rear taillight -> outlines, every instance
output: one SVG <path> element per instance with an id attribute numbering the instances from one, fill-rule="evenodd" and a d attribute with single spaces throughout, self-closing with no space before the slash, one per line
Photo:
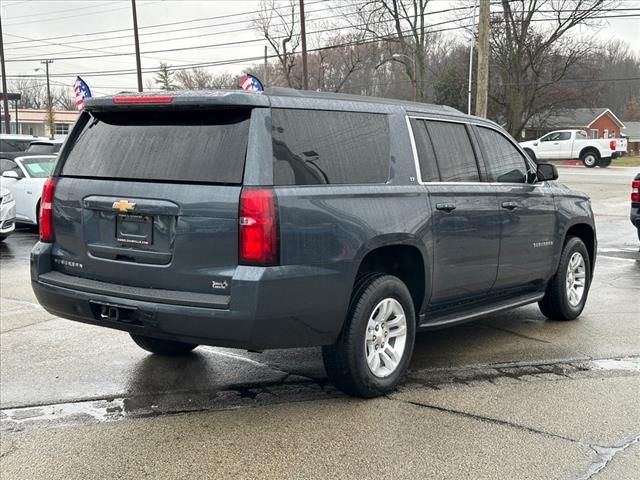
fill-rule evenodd
<path id="1" fill-rule="evenodd" d="M 610 140 L 609 144 L 610 150 L 614 151 L 615 149 L 616 151 L 616 140 Z"/>
<path id="2" fill-rule="evenodd" d="M 276 196 L 272 189 L 261 188 L 243 188 L 240 198 L 239 221 L 239 263 L 247 265 L 257 265 L 266 266 L 277 265 L 279 258 L 279 233 Z"/>
<path id="3" fill-rule="evenodd" d="M 40 240 L 44 242 L 54 242 L 53 215 L 53 203 L 56 181 L 54 178 L 48 178 L 44 184 L 40 204 L 39 222 L 40 236 Z"/>
<path id="4" fill-rule="evenodd" d="M 640 203 L 640 180 L 635 180 L 631 182 L 633 183 L 632 184 L 631 201 L 634 203 Z"/>

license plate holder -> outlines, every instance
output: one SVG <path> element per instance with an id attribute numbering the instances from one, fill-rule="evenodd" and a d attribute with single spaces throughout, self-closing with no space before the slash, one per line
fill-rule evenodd
<path id="1" fill-rule="evenodd" d="M 153 242 L 153 217 L 148 215 L 140 215 L 118 214 L 116 221 L 116 240 L 123 243 L 142 245 L 151 245 Z"/>

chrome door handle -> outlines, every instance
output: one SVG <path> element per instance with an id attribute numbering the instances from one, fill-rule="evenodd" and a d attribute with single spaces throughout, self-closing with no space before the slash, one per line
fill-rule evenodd
<path id="1" fill-rule="evenodd" d="M 448 212 L 455 210 L 456 206 L 455 203 L 437 203 L 436 205 L 436 209 Z"/>
<path id="2" fill-rule="evenodd" d="M 501 206 L 506 209 L 511 210 L 518 208 L 518 204 L 516 202 L 512 202 L 506 201 L 507 202 L 502 202 Z"/>

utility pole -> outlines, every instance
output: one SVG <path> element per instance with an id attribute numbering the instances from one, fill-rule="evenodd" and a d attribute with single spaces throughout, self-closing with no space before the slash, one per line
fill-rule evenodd
<path id="1" fill-rule="evenodd" d="M 476 40 L 476 20 L 477 0 L 475 0 L 474 3 L 472 23 L 471 42 L 470 47 L 468 77 L 468 114 L 471 115 L 472 92 L 473 70 L 473 56 Z"/>
<path id="2" fill-rule="evenodd" d="M 0 58 L 2 78 L 3 105 L 3 111 L 6 133 L 10 133 L 10 119 L 8 101 L 8 94 L 6 76 L 5 61 L 3 43 L 3 39 L 1 17 L 0 18 Z"/>
<path id="3" fill-rule="evenodd" d="M 303 89 L 308 91 L 308 76 L 307 59 L 306 36 L 305 22 L 304 5 L 304 0 L 300 0 L 300 13 L 301 29 L 302 49 L 303 71 Z"/>
<path id="4" fill-rule="evenodd" d="M 266 87 L 268 84 L 268 49 L 266 44 L 264 47 L 264 61 L 263 84 Z"/>
<path id="5" fill-rule="evenodd" d="M 476 115 L 482 117 L 487 117 L 488 96 L 488 74 L 489 52 L 490 16 L 490 0 L 480 0 L 479 17 L 478 54 L 478 67 L 477 82 L 476 105 Z"/>
<path id="6" fill-rule="evenodd" d="M 131 0 L 132 6 L 133 19 L 134 37 L 136 60 L 138 91 L 141 92 L 143 91 L 142 77 L 141 68 L 140 49 L 139 45 L 138 28 L 137 20 L 136 5 L 135 0 Z"/>
<path id="7" fill-rule="evenodd" d="M 46 80 L 47 92 L 47 121 L 49 128 L 49 135 L 52 140 L 54 138 L 55 130 L 55 126 L 51 94 L 50 87 L 49 68 L 49 64 L 53 63 L 53 60 L 47 59 L 49 60 L 42 60 L 40 63 L 45 65 Z"/>

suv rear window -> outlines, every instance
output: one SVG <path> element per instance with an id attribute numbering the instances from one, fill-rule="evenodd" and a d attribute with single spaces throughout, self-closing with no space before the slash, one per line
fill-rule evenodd
<path id="1" fill-rule="evenodd" d="M 378 114 L 351 112 L 284 109 L 272 109 L 273 159 L 274 163 L 274 185 L 359 184 L 384 183 L 388 180 L 390 157 L 389 127 L 386 115 Z"/>
<path id="2" fill-rule="evenodd" d="M 85 123 L 63 165 L 61 175 L 69 176 L 131 180 L 167 181 L 191 183 L 221 183 L 238 184 L 242 183 L 249 126 L 250 110 L 201 111 L 132 111 L 95 113 L 93 117 L 86 117 Z"/>

